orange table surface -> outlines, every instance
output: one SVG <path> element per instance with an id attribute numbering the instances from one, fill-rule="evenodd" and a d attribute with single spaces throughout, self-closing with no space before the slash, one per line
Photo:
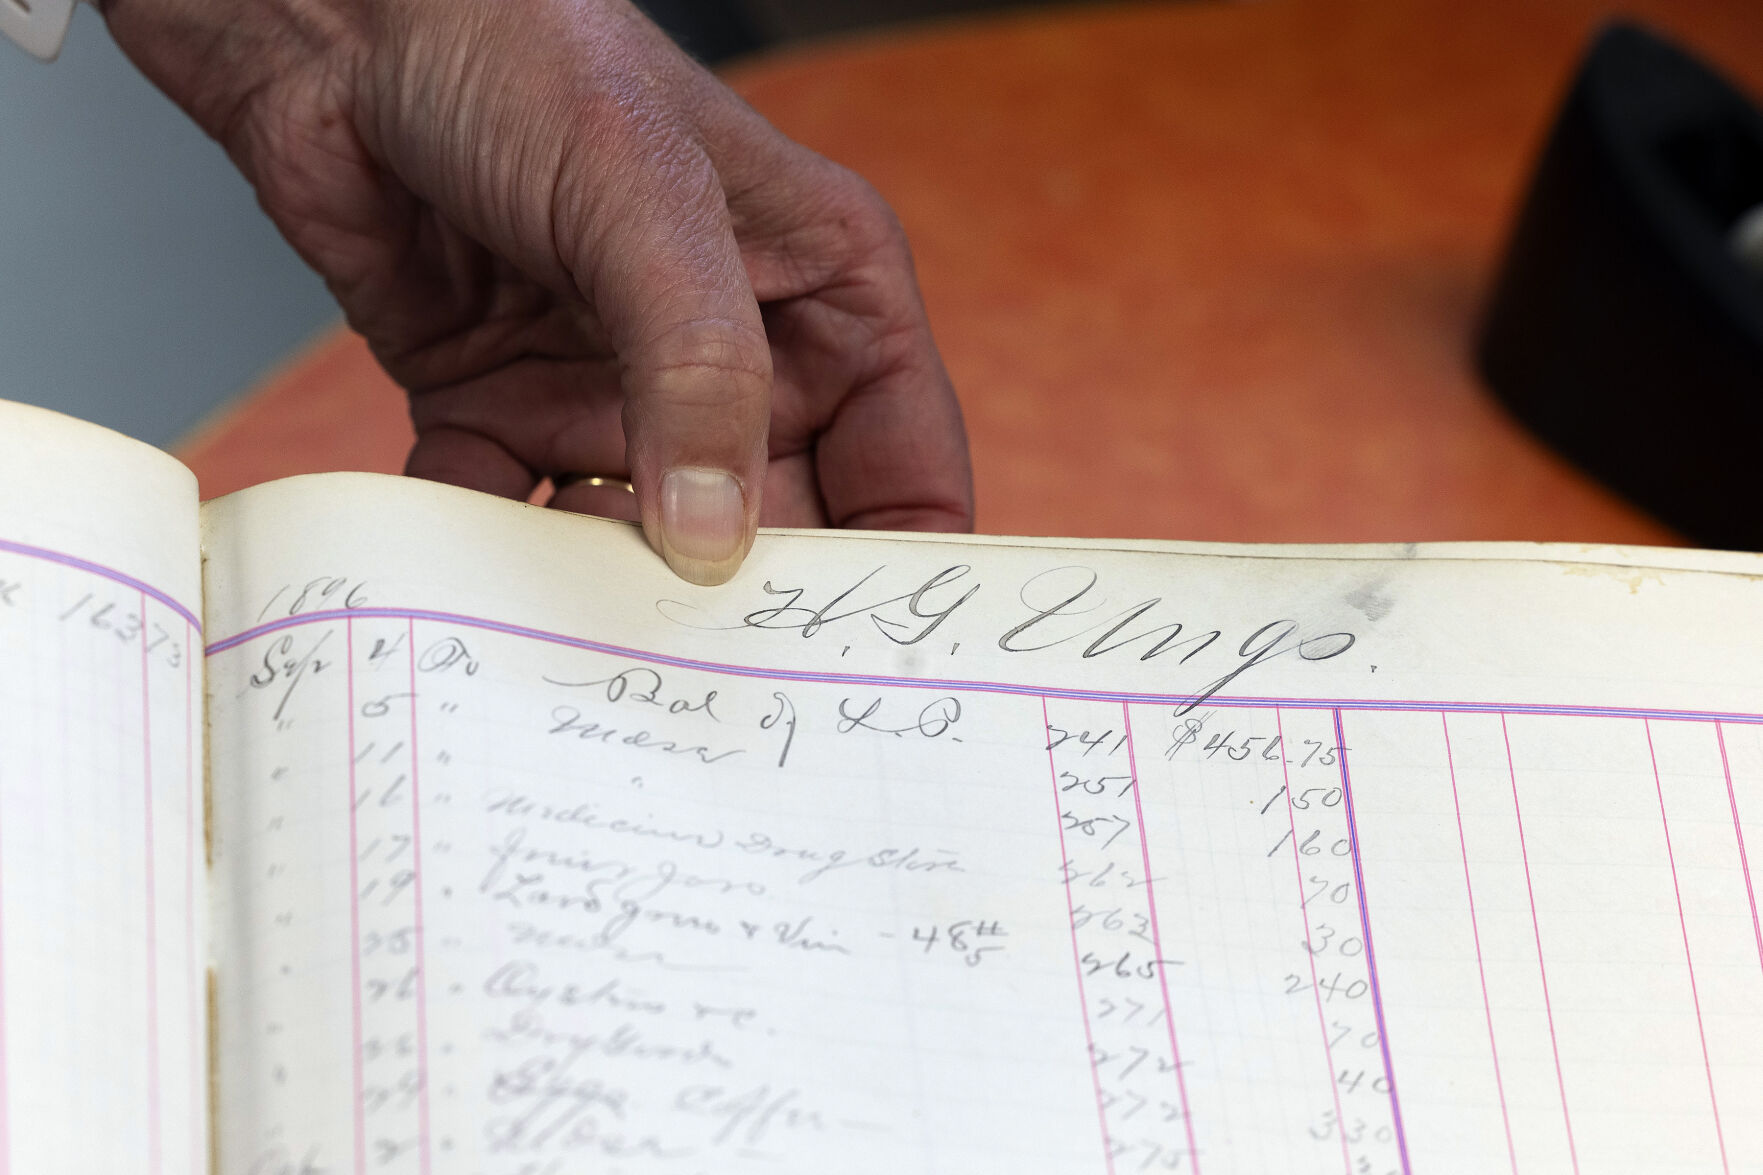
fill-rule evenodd
<path id="1" fill-rule="evenodd" d="M 1672 533 L 1590 482 L 1530 439 L 1480 387 L 1469 362 L 1477 315 L 1534 157 L 1580 51 L 1610 6 L 1588 0 L 1270 0 L 1038 10 L 801 48 L 738 65 L 728 80 L 783 131 L 866 175 L 896 207 L 912 239 L 933 324 L 968 417 L 983 532 L 1253 541 L 1532 539 L 1671 543 Z M 208 497 L 288 473 L 338 469 L 399 470 L 411 436 L 401 397 L 354 336 L 338 331 L 201 430 L 181 449 Z M 1754 93 L 1763 88 L 1763 5 L 1750 0 L 1638 0 L 1625 6 L 1707 57 Z"/>

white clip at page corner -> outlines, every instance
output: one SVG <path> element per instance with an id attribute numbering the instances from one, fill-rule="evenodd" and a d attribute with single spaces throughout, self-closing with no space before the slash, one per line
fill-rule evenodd
<path id="1" fill-rule="evenodd" d="M 60 52 L 77 0 L 0 0 L 0 32 L 15 42 L 27 52 L 44 61 L 53 61 Z"/>

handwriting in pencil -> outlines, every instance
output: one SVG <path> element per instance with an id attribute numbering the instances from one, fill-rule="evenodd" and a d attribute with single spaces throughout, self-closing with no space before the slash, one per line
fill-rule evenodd
<path id="1" fill-rule="evenodd" d="M 272 716 L 277 721 L 281 720 L 295 691 L 301 682 L 330 668 L 332 661 L 319 655 L 334 635 L 334 630 L 326 628 L 315 637 L 305 633 L 290 634 L 272 642 L 262 655 L 261 666 L 247 678 L 250 689 L 264 690 L 279 684 L 283 687 Z"/>
<path id="2" fill-rule="evenodd" d="M 647 729 L 617 726 L 586 718 L 580 707 L 561 705 L 551 709 L 548 734 L 570 736 L 578 741 L 620 746 L 688 759 L 707 765 L 714 764 L 745 753 L 742 747 L 713 747 L 702 742 L 692 743 L 661 736 Z"/>
<path id="3" fill-rule="evenodd" d="M 139 608 L 121 604 L 96 592 L 86 592 L 72 605 L 60 613 L 57 619 L 64 625 L 70 624 L 106 633 L 114 638 L 119 645 L 134 650 L 144 649 L 147 656 L 171 668 L 181 667 L 184 655 L 183 644 L 162 623 L 144 620 Z"/>
<path id="4" fill-rule="evenodd" d="M 308 613 L 339 609 L 351 610 L 363 607 L 368 603 L 365 583 L 348 577 L 320 576 L 298 584 L 284 584 L 271 595 L 256 615 L 259 623 L 271 615 L 288 618 Z"/>
<path id="5" fill-rule="evenodd" d="M 745 611 L 732 623 L 704 616 L 697 606 L 673 599 L 659 599 L 655 607 L 662 616 L 680 626 L 710 631 L 727 631 L 743 629 L 793 631 L 806 640 L 836 625 L 845 630 L 844 622 L 866 617 L 872 629 L 896 645 L 915 646 L 938 629 L 980 591 L 979 583 L 964 584 L 974 570 L 965 564 L 946 567 L 917 582 L 911 582 L 915 572 L 905 572 L 907 583 L 894 582 L 887 587 L 871 586 L 871 580 L 897 580 L 899 573 L 882 563 L 853 582 L 825 596 L 807 586 L 779 587 L 767 579 L 759 589 L 765 597 L 783 597 L 783 603 L 767 603 Z M 813 599 L 825 601 L 810 607 Z"/>
<path id="6" fill-rule="evenodd" d="M 938 738 L 946 734 L 962 717 L 962 705 L 958 698 L 951 695 L 938 698 L 924 705 L 913 718 L 899 726 L 886 725 L 887 719 L 879 717 L 884 705 L 884 698 L 877 696 L 866 702 L 859 702 L 851 698 L 842 698 L 838 705 L 839 718 L 834 728 L 842 735 L 860 730 L 899 737 L 912 733 L 928 739 Z M 950 736 L 953 741 L 961 741 L 957 736 Z"/>
<path id="7" fill-rule="evenodd" d="M 1145 707 L 1137 765 L 1128 716 L 1119 705 L 1061 704 L 1022 743 L 1037 774 L 1037 846 L 1059 835 L 1065 849 L 1000 876 L 995 843 L 1024 831 L 992 820 L 987 765 L 1023 700 L 949 684 L 913 689 L 869 681 L 776 680 L 545 644 L 432 619 L 327 616 L 367 595 L 358 580 L 326 576 L 283 589 L 272 610 L 328 613 L 309 625 L 258 637 L 238 701 L 260 717 L 267 738 L 336 737 L 328 769 L 349 771 L 350 994 L 360 1018 L 351 1085 L 359 1150 L 305 1152 L 261 1138 L 265 1162 L 417 1169 L 425 1120 L 436 1148 L 475 1156 L 484 1175 L 625 1166 L 661 1170 L 735 1170 L 818 1137 L 881 1137 L 900 1127 L 875 1102 L 830 1118 L 816 1099 L 826 1032 L 871 1035 L 842 994 L 941 983 L 948 1016 L 987 1014 L 1015 984 L 1041 981 L 1047 932 L 1074 937 L 1063 981 L 1080 980 L 1096 1040 L 1088 1057 L 1117 1169 L 1188 1170 L 1194 1159 L 1166 991 L 1198 955 L 1154 916 L 1167 871 L 1151 874 L 1144 810 L 1185 798 L 1137 768 L 1228 770 L 1269 867 L 1297 856 L 1305 878 L 1291 905 L 1313 916 L 1267 965 L 1268 999 L 1315 1000 L 1347 1029 L 1337 1067 L 1348 1111 L 1378 1129 L 1367 1100 L 1381 1073 L 1361 1041 L 1369 998 L 1339 810 L 1344 804 L 1334 741 L 1264 731 L 1220 704 Z M 1162 595 L 1110 603 L 1100 576 L 1080 567 L 1032 575 L 980 655 L 1135 659 L 1169 667 L 1213 694 L 1269 660 L 1329 660 L 1353 647 L 1351 633 L 1312 635 L 1295 621 L 1196 628 Z M 823 591 L 806 580 L 737 598 L 730 639 L 850 641 L 861 631 L 907 663 L 934 633 L 957 649 L 983 586 L 966 564 L 914 570 L 882 563 Z M 258 878 L 276 888 L 278 965 L 312 967 L 297 886 L 313 884 L 278 853 L 260 857 Z M 303 740 L 274 755 L 283 778 L 263 793 L 266 841 L 312 816 Z M 894 757 L 910 767 L 876 786 L 874 764 Z M 1291 767 L 1289 790 L 1267 776 Z M 1307 1104 L 1300 1124 L 1325 1128 Z M 700 628 L 709 614 L 674 610 Z"/>
<path id="8" fill-rule="evenodd" d="M 609 677 L 583 681 L 562 680 L 547 676 L 543 678 L 546 683 L 564 688 L 603 691 L 604 700 L 611 705 L 624 702 L 655 707 L 671 715 L 699 713 L 713 721 L 721 722 L 715 711 L 718 690 L 710 689 L 691 696 L 662 696 L 667 683 L 660 672 L 647 666 L 626 667 Z"/>

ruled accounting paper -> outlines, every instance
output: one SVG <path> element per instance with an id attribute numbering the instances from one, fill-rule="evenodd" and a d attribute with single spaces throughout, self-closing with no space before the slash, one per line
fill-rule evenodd
<path id="1" fill-rule="evenodd" d="M 1751 580 L 1699 571 L 1659 572 L 1657 585 L 1534 561 L 1182 558 L 1146 552 L 804 538 L 763 544 L 734 588 L 706 594 L 663 579 L 629 533 L 362 479 L 250 494 L 210 510 L 210 618 L 223 1171 L 616 1172 L 1746 1170 L 1763 1160 L 1763 945 L 1751 868 L 1763 795 L 1756 643 L 1717 622 L 1755 603 Z M 366 503 L 422 544 L 388 541 L 384 525 L 338 526 L 340 502 Z M 577 539 L 619 591 L 599 591 L 555 552 Z"/>
<path id="2" fill-rule="evenodd" d="M 146 446 L 40 410 L 5 404 L 0 432 L 0 1175 L 101 1172 L 180 1173 L 206 1170 L 208 1155 L 205 986 L 207 893 L 202 852 L 201 727 L 203 680 L 195 482 L 186 469 Z M 132 490 L 120 501 L 88 472 L 103 467 Z"/>

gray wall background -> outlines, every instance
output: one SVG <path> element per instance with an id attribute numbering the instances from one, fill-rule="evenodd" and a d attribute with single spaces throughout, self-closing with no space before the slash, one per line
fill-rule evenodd
<path id="1" fill-rule="evenodd" d="M 116 48 L 96 11 L 80 4 L 60 60 L 44 66 L 0 37 L 0 397 L 56 408 L 161 445 L 169 444 L 340 316 L 321 282 L 282 241 L 220 149 L 140 76 Z"/>

